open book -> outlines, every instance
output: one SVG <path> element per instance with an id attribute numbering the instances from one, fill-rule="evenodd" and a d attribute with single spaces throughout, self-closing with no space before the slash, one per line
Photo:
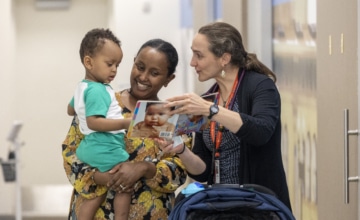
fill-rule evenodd
<path id="1" fill-rule="evenodd" d="M 170 117 L 169 113 L 172 109 L 168 108 L 164 108 L 165 101 L 139 100 L 136 105 L 133 117 L 128 130 L 127 135 L 129 137 L 141 137 L 143 138 L 148 137 L 152 138 L 157 137 L 166 138 L 170 139 L 176 136 L 193 132 L 199 131 L 205 128 L 210 125 L 210 120 L 206 116 L 198 115 L 176 114 Z M 215 102 L 217 97 L 217 93 L 213 93 L 201 96 L 208 101 Z"/>

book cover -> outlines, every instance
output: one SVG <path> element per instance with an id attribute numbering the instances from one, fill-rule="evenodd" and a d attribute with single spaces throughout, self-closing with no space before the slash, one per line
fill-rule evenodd
<path id="1" fill-rule="evenodd" d="M 128 130 L 127 135 L 129 137 L 140 137 L 144 138 L 147 137 L 152 138 L 157 137 L 166 138 L 170 139 L 176 136 L 193 132 L 199 131 L 209 126 L 210 120 L 206 116 L 198 115 L 176 114 L 170 117 L 169 113 L 172 109 L 168 108 L 164 108 L 164 104 L 166 104 L 166 101 L 159 101 L 139 100 L 136 105 L 133 117 Z M 212 93 L 207 95 L 201 96 L 205 99 L 215 103 L 218 93 Z"/>

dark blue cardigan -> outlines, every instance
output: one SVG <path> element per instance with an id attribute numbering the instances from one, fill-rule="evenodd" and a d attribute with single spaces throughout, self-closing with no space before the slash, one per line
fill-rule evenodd
<path id="1" fill-rule="evenodd" d="M 248 183 L 261 185 L 273 190 L 282 202 L 291 209 L 288 190 L 285 173 L 282 162 L 281 147 L 281 122 L 280 118 L 281 106 L 280 96 L 275 84 L 269 77 L 259 73 L 247 71 L 244 76 L 237 92 L 237 98 L 240 111 L 240 115 L 243 121 L 243 125 L 234 135 L 241 139 L 240 166 L 239 168 L 240 184 L 244 184 Z M 207 166 L 205 172 L 199 175 L 195 175 L 189 174 L 189 176 L 198 181 L 202 182 L 206 182 L 211 174 L 212 154 L 205 145 L 201 131 L 195 134 L 195 139 L 193 152 L 198 155 L 203 159 Z"/>

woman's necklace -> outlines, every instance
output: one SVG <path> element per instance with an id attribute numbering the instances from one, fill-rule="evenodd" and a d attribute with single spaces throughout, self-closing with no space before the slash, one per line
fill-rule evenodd
<path id="1" fill-rule="evenodd" d="M 220 96 L 223 102 L 223 105 L 221 106 L 225 107 L 228 99 L 225 100 L 220 94 Z M 229 97 L 228 96 L 228 98 L 229 98 Z"/>

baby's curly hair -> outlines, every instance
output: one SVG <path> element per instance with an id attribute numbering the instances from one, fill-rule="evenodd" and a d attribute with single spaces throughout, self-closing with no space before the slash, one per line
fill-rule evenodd
<path id="1" fill-rule="evenodd" d="M 80 54 L 81 61 L 83 64 L 83 60 L 86 55 L 90 56 L 91 57 L 95 55 L 103 46 L 105 42 L 105 39 L 111 40 L 115 43 L 120 47 L 121 47 L 121 43 L 119 39 L 113 34 L 111 30 L 102 28 L 97 28 L 90 30 L 84 37 L 81 43 L 79 52 Z"/>

